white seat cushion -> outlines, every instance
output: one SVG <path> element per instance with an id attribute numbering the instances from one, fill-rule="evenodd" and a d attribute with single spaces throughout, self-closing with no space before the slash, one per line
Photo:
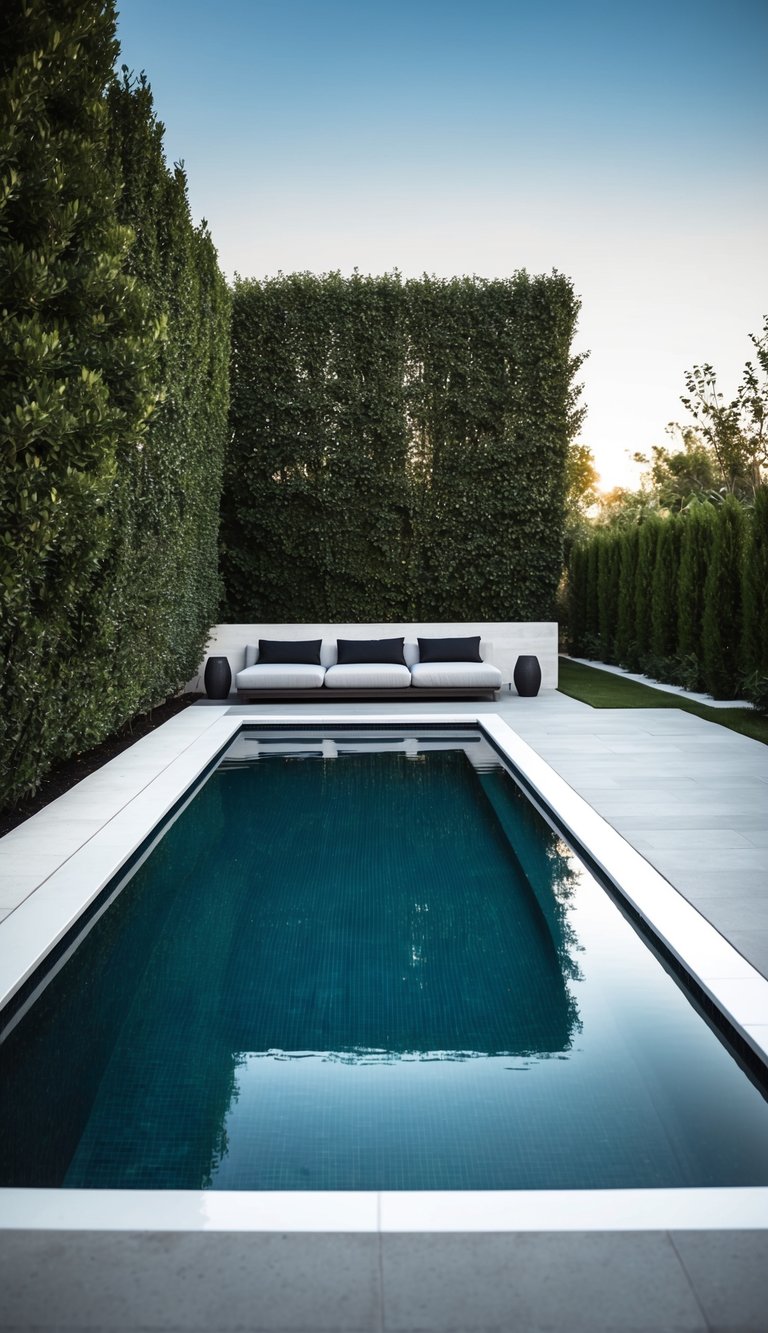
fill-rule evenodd
<path id="1" fill-rule="evenodd" d="M 323 684 L 325 669 L 320 665 L 296 663 L 286 664 L 261 664 L 257 663 L 241 670 L 236 677 L 237 689 L 299 689 L 320 688 Z"/>
<path id="2" fill-rule="evenodd" d="M 351 663 L 330 666 L 325 675 L 325 686 L 330 689 L 401 688 L 411 686 L 411 673 L 408 667 L 400 664 Z"/>
<path id="3" fill-rule="evenodd" d="M 502 682 L 501 672 L 492 663 L 482 662 L 467 662 L 449 661 L 430 663 L 416 663 L 411 669 L 412 683 L 414 687 L 429 688 L 442 687 L 500 689 Z"/>

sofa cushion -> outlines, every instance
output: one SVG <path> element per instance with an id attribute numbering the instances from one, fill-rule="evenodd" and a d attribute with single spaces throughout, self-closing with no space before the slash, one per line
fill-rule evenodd
<path id="1" fill-rule="evenodd" d="M 359 640 L 337 639 L 337 661 L 339 665 L 358 663 L 392 664 L 405 665 L 403 651 L 404 641 L 403 637 L 374 640 Z"/>
<path id="2" fill-rule="evenodd" d="M 325 674 L 325 687 L 332 689 L 376 689 L 401 688 L 411 686 L 411 673 L 406 665 L 399 663 L 364 662 L 341 664 L 329 667 Z"/>
<path id="3" fill-rule="evenodd" d="M 242 669 L 236 676 L 236 685 L 239 690 L 258 689 L 299 689 L 320 688 L 323 684 L 325 670 L 322 666 L 304 663 L 272 664 L 260 662 Z"/>
<path id="4" fill-rule="evenodd" d="M 276 641 L 264 639 L 259 639 L 259 645 L 258 662 L 266 664 L 289 663 L 299 663 L 315 665 L 320 665 L 321 639 L 304 641 Z"/>
<path id="5" fill-rule="evenodd" d="M 493 664 L 485 662 L 444 661 L 432 663 L 420 661 L 411 668 L 412 686 L 422 688 L 446 687 L 451 688 L 474 688 L 499 689 L 502 684 L 502 674 Z"/>
<path id="6" fill-rule="evenodd" d="M 441 638 L 418 638 L 419 652 L 419 658 L 421 663 L 442 662 L 481 662 L 479 649 L 480 635 L 476 636 Z"/>

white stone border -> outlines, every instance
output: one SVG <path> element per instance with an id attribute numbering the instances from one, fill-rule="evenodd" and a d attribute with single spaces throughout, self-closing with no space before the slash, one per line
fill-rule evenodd
<path id="1" fill-rule="evenodd" d="M 382 714 L 360 715 L 231 714 L 218 708 L 194 711 L 180 748 L 178 718 L 164 725 L 129 752 L 146 761 L 131 765 L 119 757 L 73 791 L 86 799 L 82 809 L 93 809 L 92 793 L 110 793 L 103 825 L 65 858 L 0 925 L 0 996 L 12 995 L 243 725 L 364 728 L 384 723 L 396 727 L 476 726 L 498 747 L 563 826 L 577 839 L 723 1012 L 756 1053 L 768 1060 L 768 983 L 701 915 L 496 714 Z M 571 1191 L 298 1192 L 0 1189 L 0 1229 L 172 1231 L 363 1232 L 562 1231 L 768 1228 L 768 1187 L 714 1189 Z M 34 824 L 33 837 L 47 828 L 43 812 L 22 826 L 12 848 L 23 848 L 26 828 Z M 56 834 L 55 816 L 48 820 L 49 832 Z"/>

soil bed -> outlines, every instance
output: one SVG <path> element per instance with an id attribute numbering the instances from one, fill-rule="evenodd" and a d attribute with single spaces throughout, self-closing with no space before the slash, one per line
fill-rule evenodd
<path id="1" fill-rule="evenodd" d="M 70 789 L 74 785 L 128 748 L 139 739 L 204 696 L 196 694 L 186 694 L 171 698 L 148 712 L 134 717 L 118 731 L 93 748 L 64 761 L 52 769 L 35 793 L 0 813 L 0 838 Z"/>

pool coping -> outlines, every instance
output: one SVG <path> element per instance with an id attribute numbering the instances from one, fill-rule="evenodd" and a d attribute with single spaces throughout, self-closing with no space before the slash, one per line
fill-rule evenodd
<path id="1" fill-rule="evenodd" d="M 476 727 L 489 739 L 597 866 L 721 1012 L 758 1059 L 768 1064 L 768 982 L 707 920 L 496 713 L 366 714 L 357 718 L 336 714 L 231 713 L 226 707 L 185 710 L 0 841 L 0 872 L 4 858 L 9 871 L 48 840 L 82 816 L 84 839 L 51 868 L 39 851 L 42 881 L 0 921 L 0 1004 L 5 1004 L 141 845 L 158 822 L 166 818 L 243 726 L 357 728 L 386 725 L 399 728 Z M 1 1229 L 180 1231 L 402 1232 L 732 1229 L 768 1227 L 768 1187 L 720 1189 L 569 1191 L 299 1192 L 0 1189 Z"/>

